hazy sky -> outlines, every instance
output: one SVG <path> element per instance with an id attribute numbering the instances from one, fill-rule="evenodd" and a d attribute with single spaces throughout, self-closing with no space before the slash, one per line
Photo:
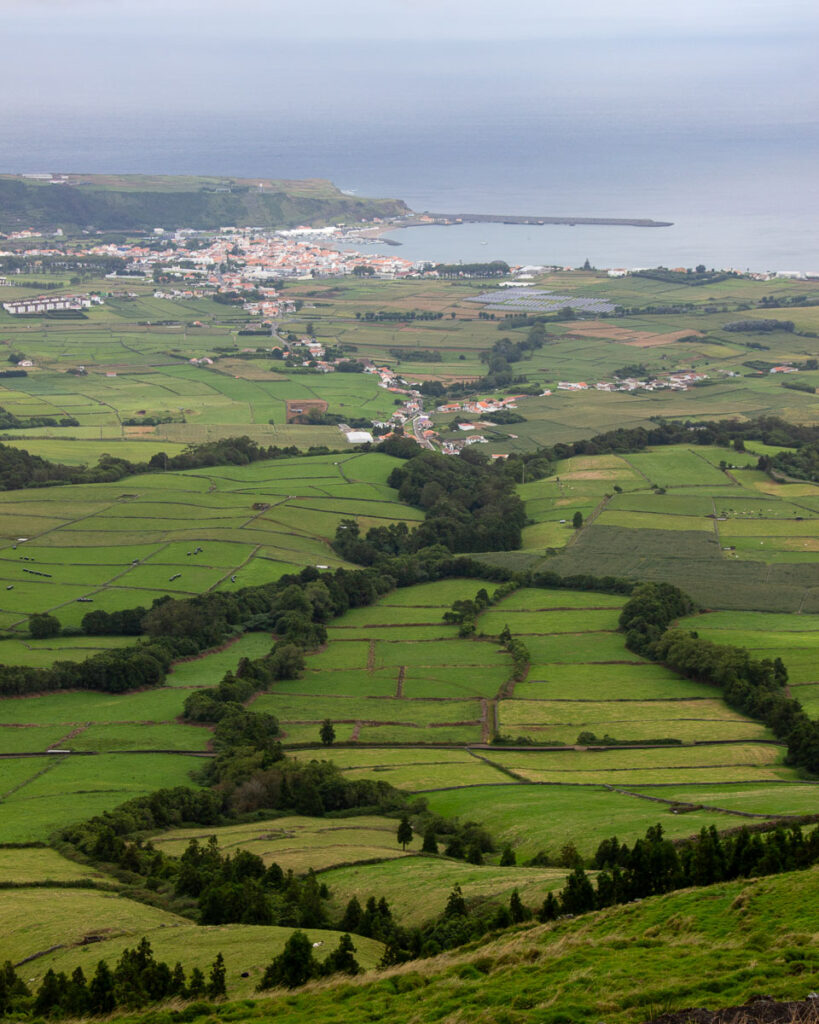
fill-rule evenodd
<path id="1" fill-rule="evenodd" d="M 259 0 L 31 0 L 3 0 L 3 16 L 10 30 L 28 25 L 74 34 L 92 30 L 104 33 L 140 29 L 160 35 L 168 26 L 176 30 L 185 18 L 191 41 L 210 34 L 241 35 L 252 19 L 253 30 L 268 38 L 427 39 L 433 36 L 461 39 L 512 39 L 635 35 L 644 36 L 684 33 L 700 36 L 732 34 L 815 31 L 819 18 L 814 0 L 688 0 L 684 3 L 671 3 L 666 0 L 583 0 L 519 0 L 506 4 L 491 0 Z"/>
<path id="2" fill-rule="evenodd" d="M 814 0 L 691 0 L 673 5 L 665 0 L 515 0 L 237 0 L 0 0 L 0 33 L 4 43 L 0 75 L 3 110 L 22 116 L 48 110 L 84 116 L 141 110 L 155 103 L 176 111 L 276 110 L 282 119 L 304 116 L 360 117 L 394 108 L 398 114 L 423 116 L 438 103 L 463 112 L 491 103 L 594 103 L 598 109 L 611 105 L 669 102 L 683 114 L 737 117 L 746 111 L 759 118 L 812 119 L 817 95 L 815 60 L 819 7 Z M 791 101 L 782 109 L 782 94 Z"/>

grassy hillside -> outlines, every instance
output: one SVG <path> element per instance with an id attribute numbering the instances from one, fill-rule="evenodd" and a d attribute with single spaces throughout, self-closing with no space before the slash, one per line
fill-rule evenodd
<path id="1" fill-rule="evenodd" d="M 714 1007 L 740 1003 L 761 992 L 779 998 L 802 998 L 817 987 L 818 958 L 814 893 L 819 882 L 819 868 L 808 871 L 684 891 L 543 926 L 521 926 L 490 941 L 352 981 L 315 983 L 295 995 L 285 993 L 254 1005 L 230 1003 L 204 1008 L 199 1019 L 307 1022 L 380 1021 L 384 1024 L 424 1024 L 428 1022 L 503 1022 L 507 1024 L 552 1024 L 605 1020 L 609 1024 L 641 1022 L 668 1010 L 703 1005 Z"/>
<path id="2" fill-rule="evenodd" d="M 140 230 L 155 227 L 209 229 L 225 225 L 276 228 L 341 221 L 350 222 L 408 212 L 403 202 L 396 200 L 373 200 L 345 195 L 328 182 L 242 181 L 231 179 L 79 175 L 70 175 L 59 185 L 11 176 L 0 177 L 0 232 L 25 228 L 62 229 Z"/>
<path id="3" fill-rule="evenodd" d="M 219 951 L 223 953 L 232 983 L 230 990 L 234 996 L 250 996 L 269 961 L 281 951 L 293 929 L 283 927 L 230 925 L 201 927 L 177 915 L 130 900 L 113 893 L 89 890 L 25 888 L 6 892 L 0 905 L 0 926 L 3 932 L 2 955 L 16 963 L 31 956 L 20 972 L 27 984 L 37 987 L 48 969 L 71 971 L 80 964 L 88 975 L 102 958 L 113 968 L 122 951 L 147 937 L 158 959 L 206 969 Z M 381 958 L 384 946 L 371 939 L 355 936 L 356 955 L 363 967 L 373 968 Z M 317 948 L 318 957 L 337 946 L 338 933 L 321 929 L 308 929 L 310 941 L 322 944 Z"/>

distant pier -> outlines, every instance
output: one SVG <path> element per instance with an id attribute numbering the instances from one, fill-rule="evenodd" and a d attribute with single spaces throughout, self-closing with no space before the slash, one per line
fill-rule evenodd
<path id="1" fill-rule="evenodd" d="M 432 225 L 454 225 L 464 223 L 495 223 L 515 225 L 559 225 L 574 226 L 578 225 L 619 226 L 654 228 L 672 226 L 673 222 L 659 221 L 648 218 L 565 217 L 481 214 L 466 214 L 424 213 L 402 220 L 400 225 L 406 227 Z"/>

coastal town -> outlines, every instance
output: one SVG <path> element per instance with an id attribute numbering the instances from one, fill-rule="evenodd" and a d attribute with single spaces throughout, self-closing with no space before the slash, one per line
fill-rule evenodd
<path id="1" fill-rule="evenodd" d="M 10 299 L 2 304 L 3 311 L 14 317 L 82 315 L 111 298 L 134 299 L 136 284 L 152 287 L 153 298 L 174 302 L 210 299 L 245 314 L 250 332 L 266 334 L 272 339 L 262 348 L 240 348 L 239 355 L 263 352 L 300 373 L 360 372 L 376 376 L 379 386 L 396 395 L 396 409 L 388 419 L 337 424 L 349 443 L 359 444 L 398 434 L 411 438 L 424 447 L 453 455 L 475 444 L 491 444 L 492 413 L 511 413 L 532 394 L 485 397 L 446 402 L 433 407 L 419 380 L 406 371 L 349 355 L 343 346 L 332 348 L 310 334 L 294 335 L 283 319 L 299 311 L 302 302 L 287 295 L 285 283 L 347 276 L 381 281 L 440 276 L 437 267 L 368 249 L 389 225 L 376 218 L 371 225 L 303 227 L 278 230 L 226 227 L 206 232 L 184 229 L 170 231 L 160 228 L 126 241 L 93 238 L 68 240 L 60 231 L 48 236 L 24 229 L 0 237 L 0 257 L 36 271 L 63 259 L 108 267 L 104 277 L 111 290 L 49 294 Z M 617 307 L 603 299 L 552 294 L 532 287 L 535 274 L 549 270 L 570 271 L 574 268 L 499 265 L 504 271 L 489 290 L 466 300 L 482 304 L 478 319 L 569 310 L 571 317 L 611 316 Z M 563 380 L 551 383 L 535 396 L 541 399 L 587 392 L 630 393 L 669 391 L 681 392 L 710 383 L 708 374 L 688 369 L 641 375 L 613 376 L 595 381 Z M 288 414 L 288 423 L 316 423 L 327 411 L 326 402 L 296 404 Z M 205 368 L 214 368 L 214 352 L 191 356 L 189 363 Z M 12 285 L 20 269 L 4 272 L 0 285 Z M 796 373 L 795 367 L 786 363 L 769 369 L 770 373 Z M 609 276 L 626 276 L 629 270 L 609 270 Z M 23 365 L 36 369 L 36 361 L 27 360 Z M 474 271 L 465 266 L 463 276 L 471 276 Z"/>

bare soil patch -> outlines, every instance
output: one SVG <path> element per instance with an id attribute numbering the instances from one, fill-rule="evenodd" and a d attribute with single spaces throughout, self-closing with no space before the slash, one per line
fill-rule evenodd
<path id="1" fill-rule="evenodd" d="M 695 1008 L 664 1014 L 650 1022 L 650 1024 L 819 1024 L 819 998 L 809 998 L 799 1001 L 781 1002 L 765 997 L 760 997 L 740 1006 L 734 1006 L 713 1011 L 702 1008 Z"/>

